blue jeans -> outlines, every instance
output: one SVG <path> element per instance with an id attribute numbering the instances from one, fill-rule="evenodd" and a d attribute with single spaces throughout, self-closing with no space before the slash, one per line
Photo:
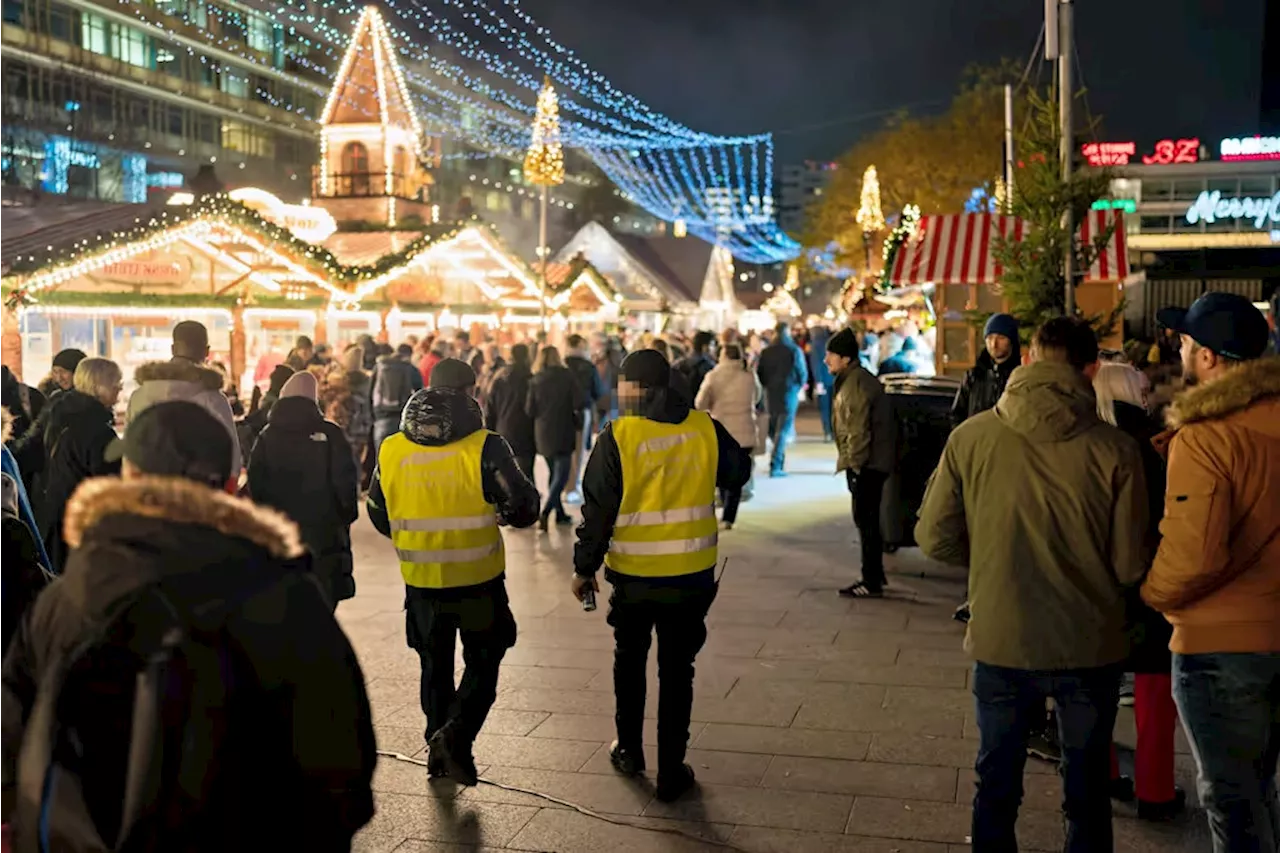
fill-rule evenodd
<path id="1" fill-rule="evenodd" d="M 385 439 L 399 430 L 400 416 L 398 415 L 393 418 L 375 418 L 373 428 L 373 437 L 372 450 L 376 458 L 379 452 L 381 444 Z"/>
<path id="2" fill-rule="evenodd" d="M 798 398 L 792 393 L 779 411 L 770 410 L 769 415 L 769 437 L 773 442 L 773 447 L 770 468 L 771 473 L 781 472 L 784 468 L 787 442 L 794 428 L 794 423 L 798 406 Z"/>
<path id="3" fill-rule="evenodd" d="M 1056 707 L 1063 761 L 1060 768 L 1064 791 L 1063 809 L 1066 826 L 1065 853 L 1106 853 L 1113 849 L 1109 788 L 1111 735 L 1115 721 L 1121 672 L 1117 667 L 1048 671 L 1021 670 L 976 663 L 973 682 L 980 739 L 976 768 L 978 778 L 972 813 L 972 848 L 975 853 L 1013 853 L 1018 850 L 1014 827 L 1023 795 L 1023 774 L 1029 737 L 1044 726 L 1046 698 L 1053 697 Z"/>
<path id="4" fill-rule="evenodd" d="M 550 474 L 549 479 L 548 496 L 541 514 L 542 518 L 547 518 L 554 512 L 557 519 L 563 519 L 567 517 L 562 501 L 562 492 L 569 479 L 572 458 L 570 454 L 543 456 L 547 462 Z"/>
<path id="5" fill-rule="evenodd" d="M 1215 853 L 1273 853 L 1280 845 L 1280 808 L 1275 781 L 1280 745 L 1280 653 L 1218 653 L 1172 656 L 1174 696 L 1198 766 L 1198 790 L 1209 819 Z"/>
<path id="6" fill-rule="evenodd" d="M 833 434 L 832 419 L 832 398 L 829 392 L 817 396 L 816 400 L 822 425 L 824 438 L 830 440 Z"/>

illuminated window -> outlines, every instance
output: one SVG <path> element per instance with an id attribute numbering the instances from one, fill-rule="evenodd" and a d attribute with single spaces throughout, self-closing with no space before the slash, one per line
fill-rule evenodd
<path id="1" fill-rule="evenodd" d="M 247 44 L 250 49 L 268 54 L 272 53 L 273 41 L 272 27 L 271 22 L 252 14 L 248 19 L 247 32 Z"/>
<path id="2" fill-rule="evenodd" d="M 131 27 L 112 24 L 112 46 L 111 55 L 118 60 L 140 67 L 154 67 L 151 39 L 141 32 Z"/>
<path id="3" fill-rule="evenodd" d="M 82 13 L 81 19 L 82 31 L 82 48 L 101 55 L 106 55 L 108 51 L 107 46 L 107 25 L 104 19 L 96 14 L 88 13 Z"/>
<path id="4" fill-rule="evenodd" d="M 222 148 L 253 156 L 269 158 L 275 155 L 273 136 L 263 129 L 240 122 L 227 120 L 223 122 L 221 130 Z"/>
<path id="5" fill-rule="evenodd" d="M 222 91 L 230 95 L 243 98 L 248 96 L 248 80 L 247 76 L 237 74 L 224 67 L 221 77 L 220 84 Z"/>
<path id="6" fill-rule="evenodd" d="M 368 149 L 363 143 L 356 141 L 351 141 L 344 146 L 341 153 L 341 169 L 342 177 L 339 183 L 340 191 L 350 195 L 370 195 L 369 156 Z"/>

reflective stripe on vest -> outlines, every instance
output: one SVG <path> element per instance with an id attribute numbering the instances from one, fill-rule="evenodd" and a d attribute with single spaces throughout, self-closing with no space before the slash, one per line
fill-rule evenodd
<path id="1" fill-rule="evenodd" d="M 442 447 L 415 444 L 399 432 L 387 438 L 379 449 L 378 464 L 392 535 L 406 585 L 424 588 L 446 588 L 476 585 L 500 576 L 505 567 L 505 556 L 495 508 L 484 499 L 481 473 L 483 449 L 489 433 L 483 430 Z"/>
<path id="2" fill-rule="evenodd" d="M 642 577 L 668 577 L 691 574 L 713 567 L 717 559 L 717 524 L 714 508 L 718 445 L 713 421 L 706 413 L 694 411 L 681 424 L 669 424 L 629 415 L 615 420 L 611 428 L 621 459 L 623 494 L 606 561 L 608 567 L 617 573 Z"/>

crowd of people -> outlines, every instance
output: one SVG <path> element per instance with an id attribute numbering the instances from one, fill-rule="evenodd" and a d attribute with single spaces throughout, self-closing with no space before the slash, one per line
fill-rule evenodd
<path id="1" fill-rule="evenodd" d="M 861 575 L 841 596 L 879 599 L 887 591 L 879 504 L 903 457 L 902 429 L 878 376 L 916 370 L 918 330 L 775 329 L 766 334 L 568 335 L 562 351 L 543 335 L 505 347 L 458 332 L 390 346 L 362 337 L 337 353 L 302 336 L 245 403 L 210 353 L 207 329 L 187 320 L 173 329 L 172 359 L 139 367 L 119 437 L 115 420 L 125 379 L 115 362 L 64 349 L 39 389 L 4 371 L 5 657 L 3 676 L 3 818 L 47 849 L 220 849 L 283 846 L 344 850 L 374 812 L 370 787 L 376 752 L 362 673 L 334 611 L 356 591 L 350 531 L 363 495 L 371 524 L 392 542 L 406 586 L 406 642 L 420 657 L 429 775 L 477 784 L 472 746 L 496 697 L 501 662 L 518 634 L 507 598 L 502 528 L 576 526 L 571 593 L 592 608 L 601 566 L 611 584 L 617 736 L 609 755 L 619 773 L 642 773 L 646 659 L 656 631 L 659 661 L 657 798 L 674 801 L 695 785 L 686 757 L 694 660 L 707 637 L 705 618 L 718 592 L 717 543 L 750 496 L 754 456 L 768 456 L 769 477 L 782 477 L 801 397 L 813 398 L 847 484 L 861 547 Z M 1275 785 L 1280 707 L 1280 360 L 1264 356 L 1269 331 L 1261 314 L 1240 297 L 1208 293 L 1187 311 L 1162 313 L 1188 386 L 1169 408 L 1166 431 L 1150 416 L 1149 378 L 1121 354 L 1103 354 L 1085 322 L 1058 317 L 1031 331 L 1029 359 L 1019 351 L 1027 331 L 1002 313 L 986 321 L 983 352 L 952 405 L 953 429 L 921 504 L 915 537 L 928 556 L 969 569 L 968 633 L 980 736 L 972 837 L 975 850 L 1012 851 L 1024 762 L 1035 737 L 1050 736 L 1062 767 L 1069 851 L 1112 850 L 1109 796 L 1137 800 L 1140 817 L 1165 820 L 1185 806 L 1173 779 L 1173 733 L 1180 713 L 1191 740 L 1217 851 L 1277 849 L 1280 807 Z M 1134 780 L 1120 777 L 1111 736 L 1123 673 L 1133 672 L 1138 738 Z M 454 681 L 454 650 L 460 638 L 465 672 Z M 545 492 L 534 486 L 536 458 L 546 465 Z"/>

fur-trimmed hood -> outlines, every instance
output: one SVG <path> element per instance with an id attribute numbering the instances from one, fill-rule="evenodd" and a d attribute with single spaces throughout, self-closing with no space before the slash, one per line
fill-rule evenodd
<path id="1" fill-rule="evenodd" d="M 1191 387 L 1176 397 L 1166 411 L 1166 422 L 1170 428 L 1177 429 L 1197 422 L 1219 419 L 1248 408 L 1264 398 L 1280 397 L 1280 358 L 1268 357 L 1243 364 L 1232 370 L 1216 381 Z"/>
<path id="2" fill-rule="evenodd" d="M 202 525 L 230 537 L 244 539 L 266 550 L 275 558 L 295 559 L 304 552 L 297 526 L 281 513 L 182 478 L 147 476 L 138 479 L 124 480 L 112 477 L 94 478 L 84 481 L 76 490 L 67 504 L 64 523 L 64 538 L 71 548 L 79 548 L 88 531 L 108 517 L 120 515 L 132 515 L 178 524 Z"/>
<path id="3" fill-rule="evenodd" d="M 186 359 L 176 358 L 169 361 L 146 363 L 135 370 L 135 380 L 139 386 L 151 381 L 166 381 L 187 382 L 199 385 L 204 389 L 220 391 L 224 383 L 224 379 L 218 371 L 204 367 Z"/>

